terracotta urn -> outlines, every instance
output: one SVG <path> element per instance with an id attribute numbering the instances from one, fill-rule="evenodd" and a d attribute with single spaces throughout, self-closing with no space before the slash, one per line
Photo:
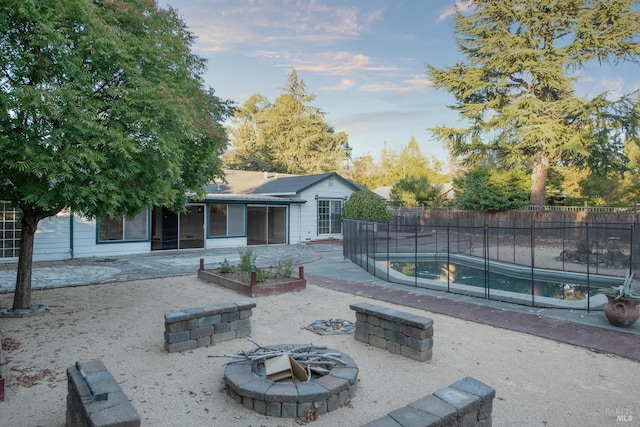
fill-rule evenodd
<path id="1" fill-rule="evenodd" d="M 618 327 L 629 328 L 635 323 L 639 316 L 638 304 L 640 301 L 636 299 L 632 299 L 622 298 L 616 299 L 615 296 L 607 295 L 608 301 L 604 308 L 605 315 L 611 324 Z"/>

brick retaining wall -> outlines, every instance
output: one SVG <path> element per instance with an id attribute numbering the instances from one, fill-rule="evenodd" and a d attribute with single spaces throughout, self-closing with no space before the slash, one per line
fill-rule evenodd
<path id="1" fill-rule="evenodd" d="M 67 367 L 68 389 L 67 400 L 66 427 L 82 427 L 86 426 L 97 427 L 137 427 L 141 425 L 141 420 L 140 416 L 111 374 L 100 360 L 93 360 Z"/>
<path id="2" fill-rule="evenodd" d="M 466 377 L 421 399 L 408 404 L 362 426 L 363 427 L 395 427 L 420 425 L 426 427 L 446 426 L 459 427 L 492 427 L 492 410 L 495 391 L 492 387 L 472 377 Z"/>
<path id="3" fill-rule="evenodd" d="M 392 309 L 365 303 L 350 304 L 351 309 L 356 311 L 355 339 L 400 355 L 420 361 L 431 360 L 433 343 L 433 320 L 426 317 L 411 314 Z"/>
<path id="4" fill-rule="evenodd" d="M 215 305 L 168 312 L 164 314 L 165 319 L 164 346 L 166 351 L 170 353 L 184 351 L 211 345 L 216 343 L 249 336 L 251 332 L 250 321 L 252 309 L 256 307 L 255 303 L 247 301 L 237 301 Z"/>

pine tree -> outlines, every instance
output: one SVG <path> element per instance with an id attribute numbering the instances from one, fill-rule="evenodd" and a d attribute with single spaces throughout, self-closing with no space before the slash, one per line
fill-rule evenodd
<path id="1" fill-rule="evenodd" d="M 531 205 L 544 205 L 547 173 L 550 166 L 559 162 L 599 169 L 622 169 L 625 161 L 622 151 L 623 142 L 637 139 L 638 115 L 638 92 L 627 94 L 616 100 L 609 100 L 607 93 L 589 98 L 576 96 L 574 90 L 577 73 L 589 64 L 615 64 L 622 61 L 637 62 L 639 53 L 640 11 L 636 0 L 547 0 L 543 1 L 507 0 L 469 0 L 470 14 L 456 13 L 454 28 L 459 49 L 466 60 L 444 69 L 428 66 L 427 74 L 437 88 L 445 89 L 455 96 L 456 102 L 451 108 L 458 111 L 465 127 L 438 126 L 431 130 L 437 138 L 447 143 L 452 155 L 471 165 L 486 155 L 492 155 L 505 167 L 528 167 L 532 172 Z"/>
<path id="2" fill-rule="evenodd" d="M 272 104 L 260 95 L 255 95 L 237 112 L 230 132 L 233 148 L 225 157 L 227 166 L 245 170 L 266 170 L 274 172 L 298 174 L 312 174 L 339 170 L 345 160 L 349 158 L 351 150 L 345 132 L 336 133 L 333 127 L 324 120 L 325 113 L 310 103 L 315 99 L 315 95 L 307 92 L 304 81 L 299 79 L 295 70 L 291 69 L 284 91 Z"/>

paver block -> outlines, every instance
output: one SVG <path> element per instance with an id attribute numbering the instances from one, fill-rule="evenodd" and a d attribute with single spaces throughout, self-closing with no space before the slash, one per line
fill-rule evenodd
<path id="1" fill-rule="evenodd" d="M 406 406 L 389 412 L 388 416 L 395 420 L 404 427 L 426 427 L 436 425 L 440 425 L 440 419 L 436 416 L 419 410 L 409 406 Z"/>
<path id="2" fill-rule="evenodd" d="M 492 387 L 472 377 L 466 377 L 457 381 L 450 385 L 451 388 L 458 389 L 477 396 L 480 397 L 483 403 L 495 399 L 495 389 Z"/>
<path id="3" fill-rule="evenodd" d="M 412 402 L 407 405 L 423 412 L 432 414 L 442 419 L 444 425 L 449 425 L 454 423 L 457 417 L 457 411 L 455 407 L 434 395 L 429 395 L 416 401 Z"/>
<path id="4" fill-rule="evenodd" d="M 164 314 L 165 320 L 165 322 L 169 323 L 173 323 L 181 321 L 189 320 L 190 317 L 188 313 L 186 313 L 183 311 L 171 311 L 173 312 L 168 312 Z"/>
<path id="5" fill-rule="evenodd" d="M 479 397 L 450 387 L 446 387 L 437 391 L 433 394 L 453 406 L 459 411 L 466 411 L 473 410 L 477 411 L 481 401 Z"/>

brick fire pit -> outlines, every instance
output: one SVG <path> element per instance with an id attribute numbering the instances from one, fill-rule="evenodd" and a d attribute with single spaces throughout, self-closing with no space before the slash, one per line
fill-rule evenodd
<path id="1" fill-rule="evenodd" d="M 317 415 L 332 411 L 344 406 L 355 393 L 357 386 L 358 367 L 351 357 L 346 354 L 334 349 L 325 348 L 321 349 L 313 348 L 317 352 L 330 355 L 337 363 L 323 374 L 312 374 L 306 382 L 293 378 L 282 381 L 273 381 L 265 376 L 265 360 L 244 360 L 231 362 L 225 367 L 224 378 L 228 394 L 238 403 L 263 415 L 278 417 L 312 419 Z M 268 347 L 272 349 L 279 349 L 285 352 L 306 346 L 304 345 L 287 344 Z"/>

